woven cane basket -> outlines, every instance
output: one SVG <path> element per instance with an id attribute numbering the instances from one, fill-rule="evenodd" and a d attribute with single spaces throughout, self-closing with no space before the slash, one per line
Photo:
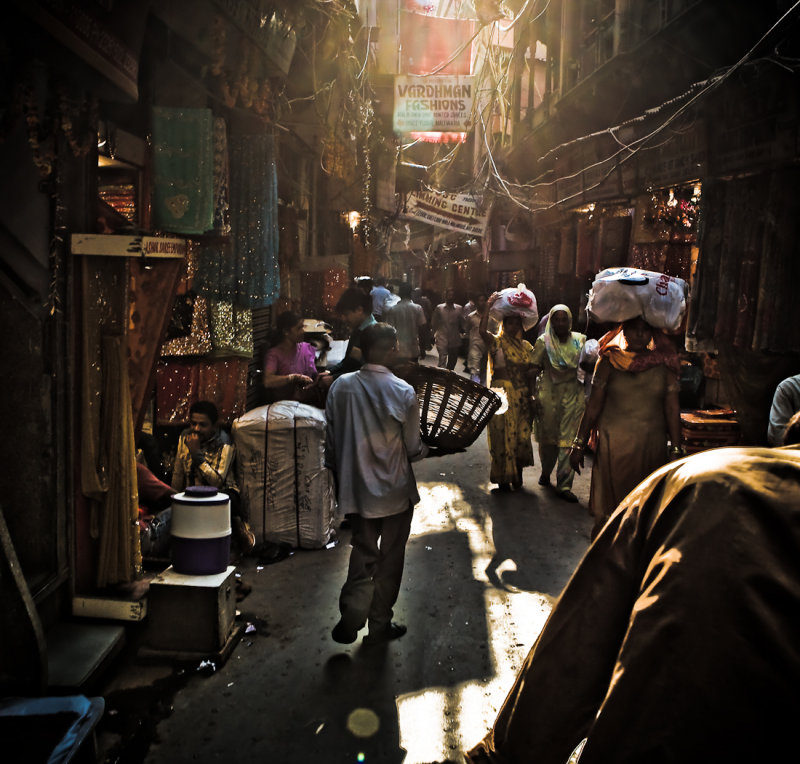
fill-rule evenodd
<path id="1" fill-rule="evenodd" d="M 485 387 L 446 369 L 417 365 L 404 367 L 400 375 L 415 388 L 420 407 L 422 440 L 427 445 L 440 448 L 453 449 L 467 448 L 475 441 L 501 404 L 499 396 Z"/>

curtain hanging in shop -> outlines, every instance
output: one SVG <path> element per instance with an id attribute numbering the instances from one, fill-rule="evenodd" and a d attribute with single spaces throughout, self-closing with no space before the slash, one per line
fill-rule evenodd
<path id="1" fill-rule="evenodd" d="M 274 139 L 271 135 L 258 134 L 229 137 L 230 207 L 231 236 L 207 241 L 200 249 L 196 282 L 199 291 L 207 297 L 247 308 L 260 308 L 270 306 L 278 296 L 280 287 L 279 258 L 277 174 Z"/>
<path id="2" fill-rule="evenodd" d="M 152 115 L 153 157 L 153 221 L 156 228 L 165 231 L 188 234 L 201 234 L 212 229 L 214 218 L 214 178 L 213 117 L 210 109 L 194 109 L 154 107 Z"/>
<path id="3" fill-rule="evenodd" d="M 146 264 L 139 259 L 132 258 L 128 268 L 129 276 L 128 294 L 129 298 L 128 320 L 129 371 L 134 428 L 138 431 L 141 427 L 152 392 L 155 376 L 155 366 L 159 356 L 166 327 L 173 312 L 174 298 L 183 262 L 177 259 L 152 259 Z M 190 311 L 188 318 L 190 324 L 193 317 Z"/>
<path id="4" fill-rule="evenodd" d="M 104 336 L 103 341 L 103 403 L 102 450 L 104 454 L 108 489 L 101 508 L 99 546 L 97 569 L 97 584 L 99 588 L 132 581 L 141 569 L 141 550 L 137 524 L 138 514 L 138 492 L 136 476 L 134 435 L 128 372 L 127 343 L 124 336 Z"/>
<path id="5" fill-rule="evenodd" d="M 97 557 L 85 566 L 93 571 L 96 586 L 100 588 L 133 580 L 141 567 L 141 551 L 136 521 L 138 517 L 138 492 L 136 480 L 134 432 L 129 370 L 128 344 L 125 329 L 128 316 L 128 268 L 124 258 L 82 257 L 80 268 L 81 316 L 80 389 L 81 393 L 80 488 L 88 503 L 89 509 L 86 525 L 75 524 L 77 548 L 96 550 Z"/>

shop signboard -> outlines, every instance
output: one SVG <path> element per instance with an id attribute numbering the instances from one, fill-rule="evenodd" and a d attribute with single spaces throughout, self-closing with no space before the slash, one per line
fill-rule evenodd
<path id="1" fill-rule="evenodd" d="M 131 236 L 113 234 L 72 234 L 71 239 L 71 253 L 76 255 L 116 256 L 157 258 L 162 259 L 179 259 L 185 257 L 187 252 L 187 240 L 175 237 Z"/>
<path id="2" fill-rule="evenodd" d="M 473 78 L 468 76 L 437 76 L 433 77 L 397 76 L 394 82 L 394 114 L 393 121 L 394 131 L 399 134 L 414 132 L 457 132 L 466 131 L 470 128 L 474 93 Z"/>
<path id="3" fill-rule="evenodd" d="M 460 232 L 481 238 L 485 231 L 488 218 L 488 210 L 482 209 L 478 199 L 472 195 L 456 193 L 445 193 L 436 191 L 414 192 L 407 195 L 405 211 L 403 217 L 424 222 L 437 227 Z"/>

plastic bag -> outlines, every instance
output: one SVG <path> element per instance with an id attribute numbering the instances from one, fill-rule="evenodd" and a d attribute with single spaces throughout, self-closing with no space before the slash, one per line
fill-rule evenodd
<path id="1" fill-rule="evenodd" d="M 528 331 L 538 323 L 539 317 L 535 295 L 521 282 L 515 287 L 506 288 L 499 292 L 490 309 L 490 315 L 498 321 L 509 315 L 517 315 L 521 317 L 524 331 Z"/>
<path id="2" fill-rule="evenodd" d="M 680 328 L 686 307 L 687 284 L 684 280 L 661 273 L 632 268 L 607 268 L 596 275 L 590 293 L 586 310 L 599 322 L 622 322 L 640 316 L 653 327 L 675 332 Z"/>

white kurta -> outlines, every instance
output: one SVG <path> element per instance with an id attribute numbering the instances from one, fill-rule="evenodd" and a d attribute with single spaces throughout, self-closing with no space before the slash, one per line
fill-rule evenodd
<path id="1" fill-rule="evenodd" d="M 326 465 L 336 473 L 338 485 L 338 513 L 343 514 L 356 513 L 366 518 L 380 518 L 403 512 L 419 501 L 415 478 L 410 462 L 426 457 L 428 450 L 421 440 L 419 406 L 413 387 L 393 374 L 383 365 L 365 364 L 359 371 L 343 375 L 332 384 L 327 398 L 326 411 Z"/>

